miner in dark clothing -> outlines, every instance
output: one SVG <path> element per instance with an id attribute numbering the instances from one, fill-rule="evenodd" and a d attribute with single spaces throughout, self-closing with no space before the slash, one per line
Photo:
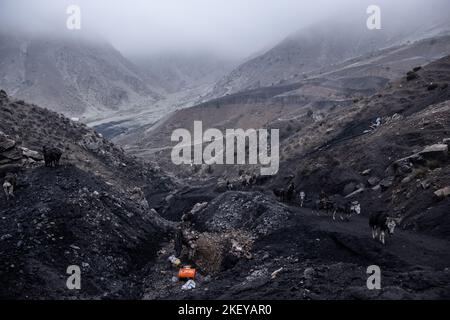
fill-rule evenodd
<path id="1" fill-rule="evenodd" d="M 286 199 L 288 202 L 292 201 L 293 197 L 294 197 L 295 189 L 295 184 L 292 182 L 291 182 L 288 187 L 286 193 Z"/>
<path id="2" fill-rule="evenodd" d="M 189 255 L 190 259 L 195 248 L 195 241 L 197 238 L 197 234 L 191 228 L 191 223 L 193 216 L 191 213 L 183 214 L 182 221 L 179 225 L 176 230 L 174 244 L 175 256 L 180 257 L 182 253 L 183 246 L 188 247 Z"/>
<path id="3" fill-rule="evenodd" d="M 324 191 L 322 190 L 320 193 L 319 198 L 320 204 L 324 207 L 325 207 L 327 200 L 328 202 L 328 197 Z"/>
<path id="4" fill-rule="evenodd" d="M 180 257 L 181 255 L 183 244 L 183 233 L 181 225 L 179 226 L 178 226 L 175 232 L 175 238 L 174 245 L 175 255 L 176 257 Z"/>

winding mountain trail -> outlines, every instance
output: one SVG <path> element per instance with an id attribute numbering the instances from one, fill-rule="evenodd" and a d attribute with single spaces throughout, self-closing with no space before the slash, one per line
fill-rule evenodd
<path id="1" fill-rule="evenodd" d="M 309 209 L 300 209 L 290 207 L 296 212 L 304 217 L 311 225 L 314 228 L 330 234 L 341 234 L 351 238 L 357 243 L 339 240 L 342 245 L 346 246 L 355 253 L 361 256 L 370 257 L 373 251 L 378 254 L 389 255 L 394 256 L 406 264 L 411 265 L 416 265 L 433 267 L 438 268 L 450 268 L 450 242 L 444 239 L 441 239 L 424 234 L 402 229 L 401 227 L 397 227 L 393 236 L 387 238 L 387 242 L 385 246 L 377 243 L 371 236 L 371 231 L 368 222 L 368 217 L 363 215 L 357 216 L 353 216 L 350 221 L 346 222 L 339 221 L 338 216 L 336 221 L 333 221 L 331 217 L 322 212 L 320 217 Z M 369 241 L 370 245 L 366 245 Z"/>
<path id="2" fill-rule="evenodd" d="M 282 204 L 268 194 L 264 194 L 270 203 L 267 213 L 270 220 L 266 223 L 278 225 L 269 233 L 256 235 L 251 259 L 242 259 L 215 274 L 209 274 L 199 267 L 196 279 L 197 289 L 187 292 L 180 290 L 182 283 L 169 281 L 177 273 L 166 260 L 172 251 L 170 242 L 162 246 L 166 253 L 161 255 L 146 269 L 143 284 L 143 299 L 389 299 L 393 298 L 408 299 L 424 299 L 450 297 L 450 241 L 398 227 L 394 235 L 388 238 L 386 246 L 372 239 L 367 213 L 353 217 L 347 222 L 338 220 L 333 221 L 330 215 L 320 212 L 320 216 L 309 208 L 301 208 L 295 204 Z M 382 290 L 367 290 L 367 267 L 377 265 L 381 270 L 383 286 Z M 215 223 L 224 223 L 225 227 L 229 221 L 216 211 L 214 204 L 209 204 L 205 211 L 198 213 L 200 221 L 211 214 Z M 257 196 L 258 192 L 231 191 L 221 195 L 225 199 L 238 199 L 242 196 L 251 198 Z M 286 220 L 279 225 L 275 222 L 283 215 L 271 206 L 280 206 L 289 212 Z M 244 207 L 228 207 L 224 212 L 249 212 L 244 200 Z M 192 195 L 211 196 L 211 189 L 205 188 L 202 193 L 200 188 L 192 191 Z M 253 218 L 241 221 L 240 228 L 245 229 L 254 224 Z M 257 234 L 260 225 L 249 229 Z M 250 207 L 257 207 L 261 204 L 256 201 Z M 279 270 L 276 276 L 270 275 Z"/>

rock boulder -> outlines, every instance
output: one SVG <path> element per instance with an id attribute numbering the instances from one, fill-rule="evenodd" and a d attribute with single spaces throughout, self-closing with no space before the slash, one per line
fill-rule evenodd
<path id="1" fill-rule="evenodd" d="M 437 196 L 437 197 L 442 199 L 450 196 L 450 186 L 447 186 L 447 187 L 440 189 L 433 193 Z"/>
<path id="2" fill-rule="evenodd" d="M 448 154 L 448 150 L 449 146 L 446 144 L 434 144 L 436 145 L 431 145 L 424 148 L 419 154 L 420 155 L 427 159 L 440 160 L 444 159 L 446 158 Z"/>

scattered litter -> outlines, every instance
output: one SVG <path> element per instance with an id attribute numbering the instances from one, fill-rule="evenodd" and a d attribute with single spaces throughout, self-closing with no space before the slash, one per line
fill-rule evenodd
<path id="1" fill-rule="evenodd" d="M 242 252 L 243 250 L 242 246 L 240 246 L 238 242 L 236 240 L 232 239 L 231 241 L 232 245 L 232 248 L 238 252 Z"/>
<path id="2" fill-rule="evenodd" d="M 10 234 L 6 234 L 4 235 L 0 238 L 0 242 L 1 241 L 12 238 L 12 235 Z"/>
<path id="3" fill-rule="evenodd" d="M 351 193 L 344 197 L 347 198 L 345 199 L 350 198 L 361 193 L 365 191 L 365 188 L 360 188 L 355 191 Z"/>
<path id="4" fill-rule="evenodd" d="M 172 265 L 177 267 L 177 265 L 178 267 L 181 263 L 180 259 L 177 258 L 173 255 L 168 258 L 168 259 L 172 264 Z"/>
<path id="5" fill-rule="evenodd" d="M 178 278 L 174 276 L 173 276 L 171 280 L 174 284 L 175 283 L 178 282 Z"/>
<path id="6" fill-rule="evenodd" d="M 316 271 L 312 268 L 306 268 L 304 271 L 304 277 L 307 279 L 312 279 L 315 272 Z"/>
<path id="7" fill-rule="evenodd" d="M 183 290 L 188 290 L 195 289 L 196 285 L 196 283 L 192 280 L 190 280 L 186 282 L 181 288 Z"/>
<path id="8" fill-rule="evenodd" d="M 370 133 L 374 131 L 379 128 L 382 124 L 382 118 L 378 117 L 370 126 L 371 127 L 363 132 L 365 134 Z"/>
<path id="9" fill-rule="evenodd" d="M 370 126 L 372 130 L 374 130 L 379 127 L 381 126 L 381 122 L 382 120 L 379 116 L 371 126 Z"/>
<path id="10" fill-rule="evenodd" d="M 280 268 L 276 270 L 271 274 L 271 278 L 274 279 L 276 278 L 279 273 L 283 270 L 283 267 Z"/>
<path id="11" fill-rule="evenodd" d="M 196 274 L 196 269 L 189 266 L 185 266 L 179 270 L 178 278 L 181 279 L 194 279 Z"/>
<path id="12" fill-rule="evenodd" d="M 421 184 L 420 185 L 422 188 L 423 189 L 425 190 L 429 188 L 431 185 L 428 181 L 423 181 L 419 183 Z"/>

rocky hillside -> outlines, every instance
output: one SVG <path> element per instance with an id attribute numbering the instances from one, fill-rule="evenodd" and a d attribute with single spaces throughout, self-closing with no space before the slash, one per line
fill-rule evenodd
<path id="1" fill-rule="evenodd" d="M 426 228 L 443 236 L 448 228 L 443 209 L 448 204 L 439 202 L 434 193 L 450 185 L 447 176 L 448 163 L 445 157 L 407 165 L 408 169 L 402 175 L 397 172 L 395 161 L 420 153 L 427 148 L 442 148 L 449 137 L 446 128 L 448 124 L 449 76 L 450 57 L 446 57 L 423 67 L 417 66 L 404 74 L 400 79 L 388 84 L 385 89 L 366 97 L 360 92 L 346 97 L 338 91 L 326 90 L 314 91 L 315 98 L 321 92 L 323 99 L 315 101 L 309 96 L 311 103 L 303 105 L 294 100 L 279 102 L 282 95 L 277 89 L 287 92 L 301 92 L 305 95 L 313 90 L 313 83 L 255 90 L 229 96 L 192 108 L 181 110 L 155 128 L 144 128 L 132 139 L 122 138 L 118 140 L 132 152 L 145 158 L 155 158 L 164 167 L 188 179 L 194 176 L 203 179 L 238 179 L 241 171 L 258 172 L 254 167 L 216 166 L 195 166 L 188 168 L 173 165 L 170 160 L 171 145 L 170 135 L 177 128 L 192 128 L 194 120 L 202 120 L 205 128 L 259 128 L 263 127 L 280 129 L 281 159 L 280 172 L 266 187 L 283 187 L 291 178 L 301 188 L 316 196 L 322 188 L 331 194 L 346 196 L 355 191 L 359 192 L 358 199 L 364 199 L 368 205 L 391 210 L 404 219 L 405 223 L 414 228 Z M 425 221 L 422 227 L 416 223 L 424 209 L 429 209 L 434 222 Z"/>
<path id="2" fill-rule="evenodd" d="M 178 127 L 191 128 L 194 120 L 202 120 L 208 127 L 223 128 L 249 128 L 260 127 L 265 124 L 278 121 L 281 128 L 289 128 L 289 122 L 304 119 L 304 114 L 313 113 L 315 119 L 321 118 L 332 110 L 343 110 L 365 97 L 370 97 L 381 90 L 391 81 L 397 80 L 415 67 L 429 64 L 447 55 L 450 50 L 450 36 L 441 36 L 427 39 L 374 52 L 333 66 L 311 74 L 306 79 L 296 80 L 289 84 L 281 84 L 243 91 L 217 98 L 187 109 L 176 111 L 155 124 L 154 121 L 147 123 L 141 121 L 140 126 L 125 128 L 119 122 L 120 130 L 116 129 L 112 135 L 114 141 L 135 154 L 152 158 L 153 154 L 162 152 L 171 144 L 170 139 L 171 132 Z M 111 132 L 110 127 L 98 128 L 107 133 Z M 247 117 L 250 112 L 252 117 Z M 111 126 L 117 125 L 111 122 Z"/>
<path id="3" fill-rule="evenodd" d="M 159 243 L 169 234 L 173 226 L 159 216 L 153 208 L 159 209 L 165 202 L 164 198 L 173 186 L 170 179 L 126 155 L 118 148 L 84 125 L 71 121 L 56 113 L 8 97 L 4 91 L 0 91 L 0 178 L 9 172 L 15 172 L 18 177 L 14 198 L 7 202 L 3 193 L 0 199 L 0 214 L 2 221 L 0 229 L 0 279 L 1 283 L 0 298 L 36 299 L 47 298 L 74 298 L 137 297 L 136 279 L 128 275 L 151 261 L 159 248 Z M 69 265 L 77 265 L 82 269 L 84 290 L 80 293 L 68 291 L 65 285 L 66 270 Z M 64 152 L 60 168 L 50 168 L 43 165 L 41 150 L 43 145 L 60 147 Z"/>
<path id="4" fill-rule="evenodd" d="M 41 299 L 343 299 L 445 299 L 450 297 L 448 240 L 442 237 L 442 228 L 430 236 L 418 231 L 401 230 L 384 246 L 371 240 L 366 213 L 347 222 L 333 222 L 329 217 L 316 215 L 308 208 L 299 208 L 296 203 L 284 204 L 275 199 L 269 187 L 278 180 L 231 191 L 217 185 L 215 179 L 208 182 L 195 179 L 174 182 L 152 167 L 148 168 L 126 154 L 92 130 L 53 112 L 10 98 L 1 90 L 0 95 L 0 174 L 16 171 L 18 175 L 18 185 L 13 199 L 7 202 L 2 194 L 0 210 L 0 253 L 2 257 L 0 264 L 0 298 Z M 190 253 L 184 248 L 180 257 L 183 263 L 197 267 L 196 289 L 182 290 L 183 282 L 176 279 L 178 270 L 167 261 L 174 251 L 173 230 L 184 214 L 191 215 L 191 234 L 195 236 L 195 249 Z M 61 166 L 55 169 L 43 166 L 40 150 L 42 145 L 57 145 L 65 151 Z M 383 269 L 383 290 L 368 291 L 366 285 L 366 267 L 374 263 Z M 70 264 L 81 267 L 81 290 L 71 291 L 66 288 L 67 268 Z M 439 115 L 447 109 L 439 105 L 429 113 Z M 418 76 L 427 79 L 424 69 Z"/>
<path id="5" fill-rule="evenodd" d="M 289 300 L 348 299 L 447 299 L 450 294 L 449 270 L 450 257 L 446 248 L 448 241 L 402 230 L 389 240 L 389 244 L 385 248 L 371 240 L 366 217 L 355 217 L 349 223 L 334 222 L 328 217 L 319 217 L 310 210 L 278 203 L 270 196 L 249 190 L 223 193 L 194 214 L 194 228 L 199 234 L 198 247 L 195 252 L 193 259 L 199 271 L 196 281 L 196 288 L 192 290 L 180 290 L 182 283 L 170 279 L 176 272 L 166 260 L 173 250 L 171 245 L 164 246 L 154 265 L 143 270 L 143 299 L 285 299 Z M 377 264 L 383 269 L 383 289 L 370 291 L 366 288 L 367 265 Z M 211 194 L 210 189 L 204 188 L 204 199 Z"/>
<path id="6" fill-rule="evenodd" d="M 450 292 L 449 273 L 450 257 L 446 249 L 449 240 L 450 176 L 449 131 L 450 125 L 449 56 L 423 67 L 417 67 L 373 96 L 354 101 L 347 108 L 335 108 L 321 117 L 314 117 L 314 112 L 294 119 L 268 121 L 267 127 L 282 128 L 281 172 L 275 177 L 248 187 L 242 186 L 238 182 L 234 185 L 235 191 L 227 192 L 219 181 L 214 189 L 214 177 L 238 178 L 238 174 L 231 175 L 214 166 L 211 171 L 197 172 L 197 177 L 208 179 L 203 188 L 176 193 L 172 199 L 176 203 L 203 203 L 193 217 L 194 229 L 200 233 L 199 247 L 194 258 L 196 264 L 216 271 L 205 275 L 203 271 L 196 281 L 198 287 L 191 291 L 179 291 L 179 282 L 167 283 L 166 279 L 151 275 L 145 277 L 144 298 L 259 299 L 275 298 L 284 299 L 415 299 L 448 297 Z M 239 105 L 194 107 L 194 115 L 185 110 L 170 123 L 175 126 L 208 115 L 204 120 L 209 124 L 225 124 L 219 118 L 241 125 L 248 124 L 255 114 L 267 112 L 252 105 L 240 105 L 241 113 L 236 114 Z M 333 221 L 323 213 L 319 217 L 311 211 L 321 189 L 334 199 L 347 197 L 362 203 L 362 214 L 346 223 Z M 374 212 L 385 212 L 398 219 L 400 226 L 385 248 L 371 240 L 367 217 Z M 275 200 L 272 189 L 283 188 L 292 181 L 307 194 L 306 208 L 300 209 L 297 203 L 283 204 Z M 372 264 L 380 265 L 383 271 L 383 291 L 367 291 L 364 283 L 366 267 Z M 168 244 L 153 268 L 165 276 L 174 272 L 164 261 L 172 248 Z M 182 217 L 170 209 L 162 214 L 168 219 L 176 221 Z M 235 115 L 234 119 L 224 116 L 223 110 Z M 276 109 L 272 112 L 285 114 L 286 110 Z M 228 247 L 226 238 L 234 239 Z M 236 247 L 241 248 L 240 255 L 234 251 Z M 241 231 L 239 235 L 229 233 L 237 230 Z M 211 246 L 204 243 L 220 243 Z"/>
<path id="7" fill-rule="evenodd" d="M 302 188 L 314 194 L 324 189 L 328 194 L 338 194 L 345 196 L 353 193 L 354 198 L 365 202 L 369 212 L 376 210 L 386 210 L 404 219 L 405 226 L 426 230 L 444 237 L 448 237 L 449 223 L 447 212 L 449 207 L 448 188 L 450 184 L 448 150 L 450 111 L 450 94 L 449 83 L 450 57 L 446 57 L 422 68 L 418 67 L 377 94 L 354 103 L 350 108 L 330 112 L 323 120 L 308 123 L 300 120 L 291 123 L 292 133 L 282 143 L 284 164 L 276 184 L 284 183 L 281 177 L 290 176 Z"/>

